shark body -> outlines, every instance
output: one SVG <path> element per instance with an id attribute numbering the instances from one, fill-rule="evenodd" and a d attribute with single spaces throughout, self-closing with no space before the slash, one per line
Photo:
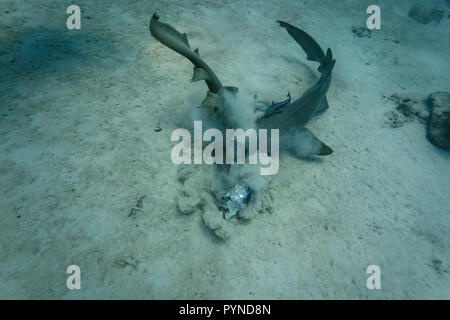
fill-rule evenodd
<path id="1" fill-rule="evenodd" d="M 319 62 L 318 70 L 321 74 L 320 79 L 299 98 L 291 103 L 290 93 L 287 99 L 278 103 L 272 103 L 261 118 L 257 122 L 258 127 L 270 129 L 280 129 L 280 139 L 282 134 L 296 128 L 315 145 L 312 155 L 327 155 L 333 152 L 330 148 L 311 133 L 305 126 L 315 115 L 326 110 L 328 106 L 326 95 L 330 84 L 335 61 L 332 57 L 331 49 L 327 50 L 326 54 L 312 37 L 305 32 L 283 21 L 277 21 L 292 37 L 302 48 L 306 52 L 308 60 Z M 226 107 L 223 95 L 225 91 L 236 94 L 238 87 L 223 86 L 219 79 L 212 70 L 200 57 L 198 49 L 192 50 L 185 33 L 181 33 L 171 26 L 159 21 L 159 17 L 155 12 L 150 21 L 150 31 L 153 37 L 166 46 L 184 56 L 194 64 L 194 73 L 191 81 L 205 80 L 209 90 L 201 106 L 215 110 L 224 109 L 220 112 L 226 112 Z"/>
<path id="2" fill-rule="evenodd" d="M 326 99 L 326 94 L 330 86 L 332 75 L 332 71 L 336 61 L 333 59 L 331 49 L 328 49 L 326 54 L 312 37 L 305 32 L 283 21 L 277 21 L 281 27 L 285 27 L 288 32 L 307 54 L 307 59 L 311 61 L 315 61 L 320 63 L 318 70 L 321 74 L 321 76 L 314 86 L 305 91 L 301 97 L 294 101 L 283 106 L 282 110 L 270 114 L 259 119 L 258 124 L 260 128 L 280 129 L 280 134 L 289 130 L 294 127 L 302 130 L 310 136 L 318 147 L 316 153 L 318 155 L 327 155 L 333 152 L 330 148 L 311 133 L 305 126 L 315 115 L 328 109 L 328 103 Z"/>

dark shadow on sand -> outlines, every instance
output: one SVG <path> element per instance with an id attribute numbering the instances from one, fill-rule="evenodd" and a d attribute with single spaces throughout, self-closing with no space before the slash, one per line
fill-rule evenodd
<path id="1" fill-rule="evenodd" d="M 89 34 L 80 30 L 65 30 L 61 31 L 49 30 L 31 30 L 25 33 L 17 33 L 16 38 L 8 40 L 6 46 L 0 52 L 0 67 L 2 71 L 0 76 L 2 81 L 9 80 L 31 73 L 62 72 L 71 72 L 75 68 L 90 66 L 95 62 L 95 67 L 101 65 L 102 58 L 107 58 L 114 55 L 118 57 L 123 50 L 119 48 L 113 39 L 109 39 L 98 37 L 94 34 Z"/>

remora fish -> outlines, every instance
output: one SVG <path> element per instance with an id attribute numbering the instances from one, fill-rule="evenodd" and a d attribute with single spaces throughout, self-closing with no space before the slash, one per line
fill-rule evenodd
<path id="1" fill-rule="evenodd" d="M 268 116 L 275 112 L 281 112 L 282 108 L 291 101 L 291 96 L 289 92 L 288 92 L 287 96 L 288 98 L 280 102 L 276 103 L 273 100 L 271 105 L 265 112 L 265 116 Z"/>
<path id="2" fill-rule="evenodd" d="M 331 49 L 328 49 L 326 55 L 312 37 L 305 32 L 285 22 L 278 21 L 282 27 L 286 28 L 288 32 L 307 54 L 307 60 L 316 61 L 320 63 L 319 69 L 321 76 L 314 86 L 305 91 L 303 95 L 293 102 L 285 105 L 282 111 L 259 119 L 258 124 L 260 128 L 280 129 L 280 131 L 286 131 L 290 128 L 295 127 L 307 132 L 309 131 L 305 126 L 316 113 L 326 110 L 328 105 L 325 97 L 330 85 L 332 73 L 335 61 L 332 57 Z M 309 133 L 320 146 L 317 151 L 317 155 L 327 155 L 333 152 L 330 148 L 311 133 Z"/>

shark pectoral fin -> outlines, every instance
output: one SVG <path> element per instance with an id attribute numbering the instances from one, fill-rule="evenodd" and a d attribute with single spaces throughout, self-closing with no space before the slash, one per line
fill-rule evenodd
<path id="1" fill-rule="evenodd" d="M 319 107 L 316 113 L 317 114 L 315 115 L 320 114 L 326 111 L 329 107 L 326 97 L 325 97 L 322 103 Z"/>
<path id="2" fill-rule="evenodd" d="M 302 133 L 307 141 L 308 140 L 309 140 L 309 144 L 311 155 L 317 155 L 321 156 L 333 154 L 333 150 L 319 139 L 308 129 L 304 127 L 303 129 L 302 127 Z"/>
<path id="3" fill-rule="evenodd" d="M 220 96 L 216 94 L 215 94 L 208 90 L 207 94 L 201 105 L 201 107 L 208 108 L 219 108 L 222 102 L 222 100 Z"/>
<path id="4" fill-rule="evenodd" d="M 320 149 L 318 154 L 317 155 L 321 156 L 325 155 L 329 155 L 333 153 L 333 151 L 330 147 L 325 144 L 326 143 L 321 142 L 321 149 Z"/>
<path id="5" fill-rule="evenodd" d="M 224 90 L 226 90 L 228 92 L 234 94 L 232 95 L 236 95 L 238 93 L 239 89 L 239 88 L 231 86 L 224 86 Z"/>
<path id="6" fill-rule="evenodd" d="M 198 67 L 194 67 L 194 73 L 192 78 L 191 81 L 192 82 L 203 80 L 211 80 L 211 78 L 209 74 L 203 69 Z"/>
<path id="7" fill-rule="evenodd" d="M 281 140 L 282 144 L 291 152 L 295 155 L 300 158 L 305 158 L 317 155 L 320 156 L 328 155 L 334 152 L 333 150 L 320 140 L 307 128 L 303 127 L 300 131 L 295 131 L 289 134 Z"/>

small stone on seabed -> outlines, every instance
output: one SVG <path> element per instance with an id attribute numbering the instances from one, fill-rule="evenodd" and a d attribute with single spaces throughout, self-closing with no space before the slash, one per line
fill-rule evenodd
<path id="1" fill-rule="evenodd" d="M 431 115 L 428 127 L 428 136 L 431 143 L 441 148 L 450 150 L 450 93 L 442 91 L 440 92 L 434 92 L 429 95 L 428 99 L 431 109 Z"/>

